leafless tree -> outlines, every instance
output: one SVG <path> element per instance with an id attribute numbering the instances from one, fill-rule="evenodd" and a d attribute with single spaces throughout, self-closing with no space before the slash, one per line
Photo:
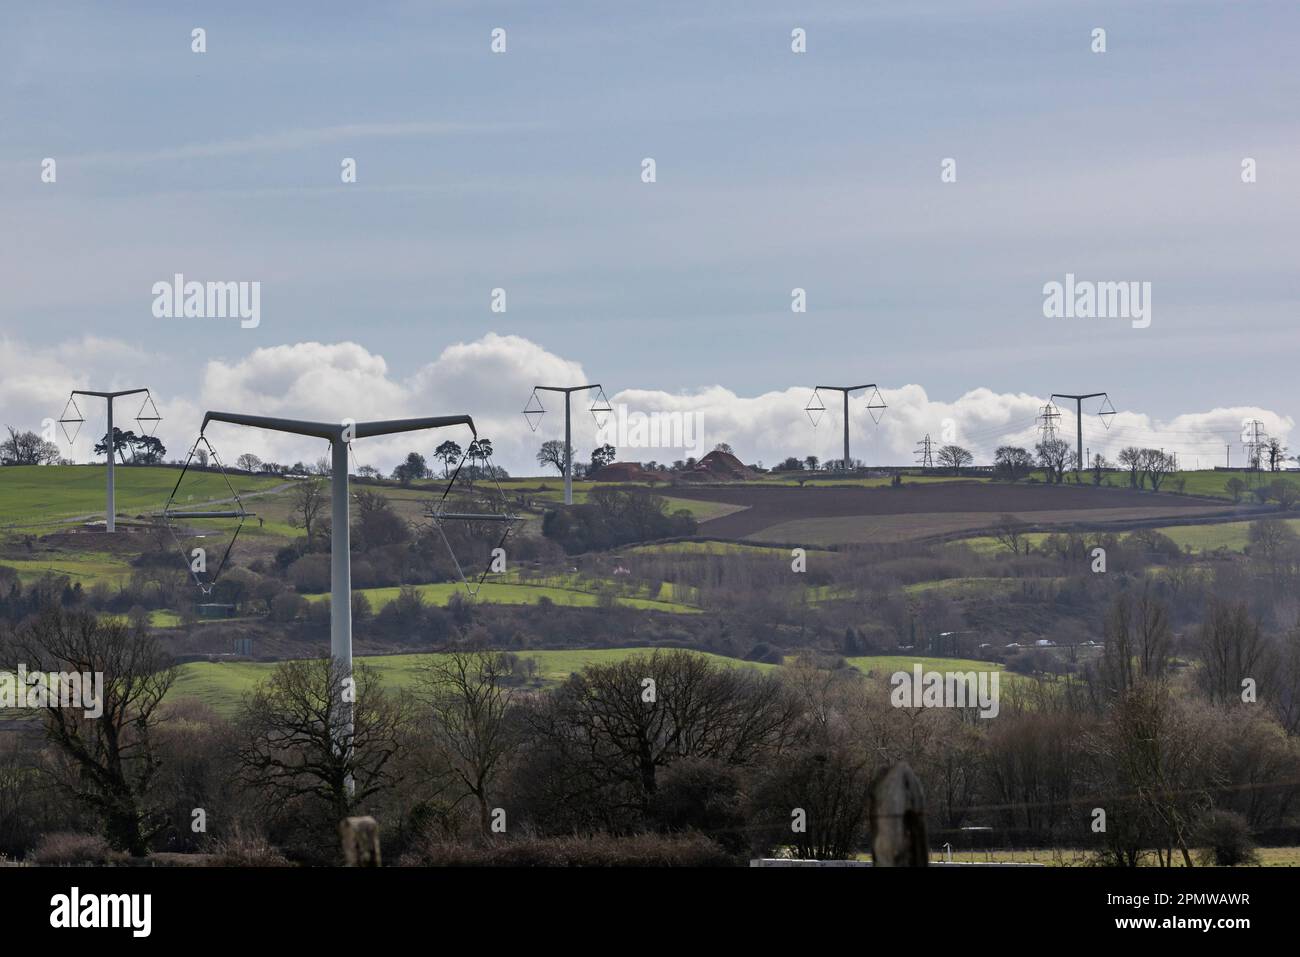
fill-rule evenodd
<path id="1" fill-rule="evenodd" d="M 558 473 L 563 477 L 565 470 L 565 444 L 559 440 L 546 440 L 540 447 L 536 456 L 537 463 L 542 466 L 549 465 L 557 469 Z"/>
<path id="2" fill-rule="evenodd" d="M 1121 450 L 1117 456 L 1118 463 L 1129 471 L 1130 488 L 1143 488 L 1145 483 L 1144 474 L 1144 458 L 1145 450 L 1130 445 Z"/>
<path id="3" fill-rule="evenodd" d="M 397 749 L 406 715 L 405 699 L 386 694 L 374 669 L 357 662 L 350 679 L 332 657 L 283 662 L 247 697 L 239 723 L 240 742 L 235 753 L 245 783 L 263 791 L 272 804 L 303 797 L 318 800 L 337 823 L 356 807 L 397 782 L 389 764 Z M 353 705 L 351 734 L 341 727 L 338 716 L 350 697 Z"/>
<path id="4" fill-rule="evenodd" d="M 1027 538 L 1028 524 L 1013 514 L 1004 514 L 999 517 L 998 523 L 993 527 L 993 537 L 1014 555 L 1029 553 L 1031 545 Z"/>
<path id="5" fill-rule="evenodd" d="M 1176 470 L 1177 463 L 1175 456 L 1158 449 L 1142 449 L 1141 465 L 1153 491 L 1158 491 L 1165 477 Z"/>
<path id="6" fill-rule="evenodd" d="M 651 655 L 633 655 L 619 662 L 587 667 L 558 690 L 539 727 L 567 759 L 574 785 L 597 789 L 610 786 L 625 793 L 631 801 L 643 806 L 656 791 L 658 771 L 681 758 L 703 758 L 731 765 L 745 765 L 767 749 L 778 748 L 787 740 L 798 708 L 776 678 L 745 669 L 720 667 L 696 652 L 655 650 Z"/>
<path id="7" fill-rule="evenodd" d="M 1281 511 L 1290 511 L 1300 499 L 1300 489 L 1292 482 L 1280 479 L 1272 483 L 1270 491 L 1273 498 L 1279 505 Z"/>
<path id="8" fill-rule="evenodd" d="M 1099 671 L 1104 695 L 1112 698 L 1124 693 L 1141 681 L 1162 678 L 1167 672 L 1171 653 L 1172 635 L 1167 607 L 1153 595 L 1150 582 L 1145 582 L 1137 594 L 1126 591 L 1115 600 L 1106 619 L 1104 650 L 1099 662 Z"/>
<path id="9" fill-rule="evenodd" d="M 963 467 L 969 466 L 973 461 L 973 455 L 966 449 L 956 445 L 946 445 L 939 449 L 936 455 L 937 462 L 941 467 L 951 469 L 954 475 L 958 475 Z"/>
<path id="10" fill-rule="evenodd" d="M 246 472 L 256 472 L 261 468 L 262 463 L 259 457 L 252 453 L 246 452 L 238 456 L 236 460 L 236 467 Z"/>
<path id="11" fill-rule="evenodd" d="M 325 482 L 315 479 L 307 479 L 296 482 L 290 497 L 291 509 L 289 523 L 292 527 L 300 527 L 304 529 L 308 542 L 312 541 L 319 529 L 316 521 L 327 504 L 325 493 Z"/>
<path id="12" fill-rule="evenodd" d="M 1265 453 L 1270 471 L 1279 471 L 1287 457 L 1287 448 L 1276 438 L 1271 438 L 1266 446 Z"/>
<path id="13" fill-rule="evenodd" d="M 11 426 L 7 426 L 9 438 L 0 443 L 0 465 L 32 465 L 55 464 L 59 459 L 59 447 L 54 443 L 45 441 L 40 435 L 32 431 L 18 432 Z"/>
<path id="14" fill-rule="evenodd" d="M 1300 625 L 1296 626 L 1281 641 L 1277 657 L 1277 666 L 1271 677 L 1270 683 L 1277 691 L 1269 697 L 1278 720 L 1287 734 L 1293 736 L 1300 733 Z"/>
<path id="15" fill-rule="evenodd" d="M 48 770 L 62 789 L 101 815 L 109 843 L 137 857 L 147 854 L 149 840 L 164 826 L 152 790 L 160 763 L 154 734 L 161 719 L 160 706 L 176 676 L 171 660 L 156 640 L 146 632 L 86 613 L 69 613 L 50 609 L 17 633 L 5 646 L 5 664 L 12 669 L 21 663 L 31 672 L 102 675 L 102 699 L 92 707 L 62 707 L 62 696 L 50 696 L 42 710 L 46 736 L 56 749 L 56 760 Z M 82 686 L 82 704 L 89 704 L 88 689 Z"/>
<path id="16" fill-rule="evenodd" d="M 471 796 L 478 805 L 480 825 L 484 834 L 490 833 L 490 809 L 489 794 L 505 762 L 518 743 L 517 725 L 512 719 L 512 692 L 507 682 L 513 669 L 512 657 L 498 650 L 451 651 L 432 658 L 419 678 L 421 703 L 428 707 L 433 719 L 433 736 L 442 757 L 461 787 L 463 796 Z"/>
<path id="17" fill-rule="evenodd" d="M 1059 439 L 1049 439 L 1036 445 L 1035 450 L 1039 466 L 1047 473 L 1048 481 L 1057 484 L 1062 482 L 1066 471 L 1073 457 L 1073 453 L 1069 444 Z"/>
<path id="18" fill-rule="evenodd" d="M 996 449 L 994 462 L 995 470 L 998 474 L 1014 482 L 1030 474 L 1034 466 L 1034 458 L 1026 449 L 1016 446 L 1001 446 Z"/>
<path id="19" fill-rule="evenodd" d="M 1136 867 L 1144 850 L 1155 850 L 1162 865 L 1171 866 L 1175 848 L 1186 866 L 1193 866 L 1189 843 L 1197 820 L 1212 804 L 1214 790 L 1221 780 L 1215 761 L 1213 714 L 1175 695 L 1163 680 L 1140 681 L 1118 698 L 1098 733 L 1089 737 L 1099 792 L 1108 795 L 1106 843 L 1109 862 Z"/>
<path id="20" fill-rule="evenodd" d="M 1216 703 L 1240 702 L 1245 679 L 1254 679 L 1258 685 L 1263 676 L 1262 671 L 1267 657 L 1268 646 L 1259 624 L 1243 602 L 1228 602 L 1216 599 L 1210 604 L 1206 617 L 1197 632 L 1196 643 L 1201 665 L 1197 676 L 1204 690 Z"/>

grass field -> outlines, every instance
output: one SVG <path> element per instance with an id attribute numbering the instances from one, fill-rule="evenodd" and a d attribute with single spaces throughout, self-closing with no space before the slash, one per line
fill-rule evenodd
<path id="1" fill-rule="evenodd" d="M 657 555 L 702 555 L 725 556 L 767 556 L 778 555 L 789 558 L 789 549 L 738 542 L 700 541 L 684 541 L 667 543 L 632 546 L 625 550 L 630 554 Z"/>
<path id="2" fill-rule="evenodd" d="M 237 711 L 241 697 L 272 672 L 275 666 L 269 663 L 237 662 L 217 663 L 195 662 L 181 665 L 176 683 L 169 694 L 169 698 L 192 697 L 203 701 L 219 713 L 228 716 Z M 571 674 L 589 665 L 617 662 L 636 654 L 649 654 L 653 650 L 647 648 L 527 651 L 519 657 L 535 659 L 538 666 L 537 675 L 545 685 L 552 686 L 567 679 Z M 357 658 L 378 672 L 388 689 L 413 689 L 417 686 L 420 669 L 426 665 L 430 655 L 410 654 Z M 719 664 L 770 671 L 774 666 L 703 653 L 706 657 Z"/>
<path id="3" fill-rule="evenodd" d="M 1236 521 L 1189 525 L 1172 525 L 1153 529 L 1167 536 L 1183 549 L 1190 549 L 1193 553 L 1210 552 L 1223 548 L 1229 551 L 1242 552 L 1248 543 L 1250 521 Z M 965 545 L 978 552 L 986 554 L 1006 551 L 1005 547 L 990 536 L 976 536 L 953 543 Z M 1048 533 L 1029 533 L 1024 538 L 1037 548 L 1048 537 Z M 1296 532 L 1300 534 L 1300 518 L 1283 520 Z"/>
<path id="4" fill-rule="evenodd" d="M 954 848 L 950 859 L 955 863 L 1035 863 L 1050 867 L 1075 867 L 1090 866 L 1092 858 L 1088 850 L 1080 848 L 1046 848 L 1018 850 L 963 850 Z M 1300 867 L 1300 847 L 1268 847 L 1258 849 L 1261 867 Z M 1154 853 L 1149 853 L 1142 860 L 1139 866 L 1150 867 L 1159 866 Z M 941 849 L 932 849 L 930 859 L 932 863 L 946 861 L 945 852 Z M 1180 868 L 1185 866 L 1180 855 L 1175 853 L 1173 867 Z M 856 859 L 871 860 L 870 854 L 861 854 Z M 1195 866 L 1201 866 L 1194 850 L 1193 855 Z"/>
<path id="5" fill-rule="evenodd" d="M 557 605 L 573 607 L 598 607 L 602 598 L 596 592 L 562 587 L 516 583 L 485 582 L 479 590 L 475 600 L 486 603 L 523 605 L 536 604 L 545 597 Z M 636 597 L 614 596 L 614 604 L 627 607 L 676 613 L 697 614 L 702 610 L 687 604 L 665 600 Z M 412 586 L 430 604 L 445 606 L 454 594 L 470 597 L 464 585 L 457 583 L 438 583 Z M 377 612 L 400 595 L 398 586 L 353 590 L 366 596 L 373 611 Z M 328 595 L 305 595 L 308 601 L 324 601 Z"/>
<path id="6" fill-rule="evenodd" d="M 984 577 L 966 577 L 920 582 L 905 586 L 903 590 L 907 595 L 917 595 L 929 593 L 938 593 L 953 599 L 968 597 L 987 597 L 994 594 L 1005 594 L 1021 590 L 1025 583 L 1025 579 Z M 1039 584 L 1053 579 L 1035 578 L 1034 583 Z"/>
<path id="7" fill-rule="evenodd" d="M 20 580 L 26 584 L 38 579 L 47 573 L 68 576 L 72 581 L 81 583 L 86 589 L 98 583 L 113 585 L 129 580 L 133 569 L 128 562 L 110 554 L 94 552 L 83 552 L 77 557 L 56 557 L 28 559 L 0 557 L 0 565 L 14 568 L 18 573 Z"/>
<path id="8" fill-rule="evenodd" d="M 100 464 L 70 466 L 11 466 L 0 469 L 0 527 L 13 526 L 29 527 L 84 516 L 103 518 L 106 497 L 106 468 Z M 163 510 L 180 474 L 177 468 L 120 466 L 115 469 L 115 498 L 117 514 L 126 516 Z M 207 495 L 210 501 L 229 497 L 229 490 L 220 473 L 192 472 L 187 474 L 186 484 L 193 495 Z M 284 483 L 282 478 L 229 472 L 230 482 L 238 494 L 265 490 Z"/>
<path id="9" fill-rule="evenodd" d="M 1157 530 L 1168 536 L 1181 547 L 1190 549 L 1194 552 L 1208 552 L 1221 548 L 1241 553 L 1249 542 L 1249 530 L 1250 522 L 1243 521 L 1191 526 L 1169 526 Z M 1300 534 L 1300 519 L 1284 519 L 1285 523 Z"/>
<path id="10" fill-rule="evenodd" d="M 914 666 L 919 663 L 925 671 L 1004 671 L 1003 666 L 997 663 L 968 659 L 947 658 L 901 655 L 879 655 L 877 656 L 851 657 L 844 659 L 852 666 L 865 674 L 890 675 L 898 671 L 911 672 Z"/>
<path id="11" fill-rule="evenodd" d="M 833 473 L 818 472 L 784 473 L 774 476 L 764 476 L 755 482 L 738 484 L 745 485 L 780 486 L 797 487 L 802 477 L 804 487 L 819 487 L 848 486 L 866 488 L 878 488 L 890 486 L 893 480 L 891 476 L 838 478 Z M 921 485 L 951 483 L 956 481 L 983 483 L 993 480 L 988 476 L 964 476 L 958 477 L 934 473 L 904 472 L 903 483 Z"/>

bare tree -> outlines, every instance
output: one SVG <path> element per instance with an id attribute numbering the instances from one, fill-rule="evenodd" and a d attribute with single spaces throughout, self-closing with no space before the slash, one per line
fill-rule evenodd
<path id="1" fill-rule="evenodd" d="M 1176 470 L 1176 457 L 1159 449 L 1146 449 L 1142 451 L 1141 465 L 1153 491 L 1158 491 L 1165 477 Z"/>
<path id="2" fill-rule="evenodd" d="M 658 772 L 681 758 L 702 758 L 730 765 L 745 765 L 767 749 L 779 748 L 789 735 L 797 708 L 777 679 L 742 668 L 723 668 L 694 652 L 657 650 L 650 655 L 634 655 L 616 663 L 589 666 L 562 686 L 542 714 L 538 726 L 569 768 L 567 785 L 595 792 L 609 787 L 635 805 L 644 806 L 656 792 Z"/>
<path id="3" fill-rule="evenodd" d="M 937 462 L 942 467 L 951 469 L 954 475 L 958 475 L 963 467 L 970 465 L 973 461 L 973 455 L 966 449 L 956 445 L 946 445 L 939 449 L 936 455 Z"/>
<path id="4" fill-rule="evenodd" d="M 1296 625 L 1283 639 L 1278 650 L 1277 667 L 1270 682 L 1279 690 L 1269 696 L 1278 719 L 1286 733 L 1291 736 L 1300 733 L 1300 625 Z"/>
<path id="5" fill-rule="evenodd" d="M 325 482 L 314 479 L 308 479 L 296 482 L 290 497 L 291 508 L 289 522 L 292 527 L 300 527 L 304 529 L 309 543 L 318 530 L 317 520 L 327 503 L 325 493 Z"/>
<path id="6" fill-rule="evenodd" d="M 1063 481 L 1064 475 L 1073 457 L 1069 444 L 1059 439 L 1048 439 L 1036 445 L 1035 450 L 1039 466 L 1045 470 L 1049 482 L 1059 484 Z"/>
<path id="7" fill-rule="evenodd" d="M 1248 551 L 1251 557 L 1275 570 L 1285 561 L 1293 555 L 1300 541 L 1300 536 L 1284 519 L 1269 517 L 1252 521 L 1248 527 Z"/>
<path id="8" fill-rule="evenodd" d="M 1271 438 L 1268 443 L 1266 448 L 1265 453 L 1270 471 L 1279 471 L 1287 457 L 1287 448 L 1276 438 Z"/>
<path id="9" fill-rule="evenodd" d="M 245 452 L 238 456 L 236 460 L 236 467 L 246 472 L 255 472 L 259 470 L 262 464 L 260 458 L 254 454 L 249 452 Z"/>
<path id="10" fill-rule="evenodd" d="M 1119 464 L 1129 471 L 1130 488 L 1143 488 L 1145 483 L 1144 474 L 1144 458 L 1145 450 L 1133 446 L 1123 448 L 1118 454 L 1117 459 Z"/>
<path id="11" fill-rule="evenodd" d="M 1111 467 L 1110 463 L 1103 457 L 1101 453 L 1096 453 L 1093 458 L 1092 467 L 1092 477 L 1094 486 L 1101 486 L 1103 479 L 1105 470 Z"/>
<path id="12" fill-rule="evenodd" d="M 434 740 L 444 759 L 461 786 L 463 796 L 472 797 L 478 804 L 480 824 L 484 834 L 490 833 L 490 810 L 489 793 L 505 761 L 517 745 L 516 725 L 512 721 L 512 693 L 506 682 L 514 668 L 511 656 L 499 651 L 478 650 L 449 652 L 432 658 L 420 676 L 421 700 L 432 713 Z"/>
<path id="13" fill-rule="evenodd" d="M 385 693 L 375 670 L 357 662 L 350 678 L 333 658 L 282 662 L 246 699 L 239 724 L 240 741 L 236 754 L 245 783 L 262 790 L 275 805 L 301 796 L 318 800 L 337 823 L 362 802 L 397 783 L 389 764 L 396 751 L 405 717 L 404 700 Z M 338 718 L 345 703 L 353 703 L 351 733 L 341 727 Z"/>
<path id="14" fill-rule="evenodd" d="M 548 440 L 542 443 L 536 456 L 537 463 L 542 466 L 549 465 L 556 468 L 562 477 L 565 471 L 565 444 L 560 440 Z"/>
<path id="15" fill-rule="evenodd" d="M 1292 510 L 1300 499 L 1300 489 L 1292 482 L 1280 479 L 1273 482 L 1270 488 L 1271 495 L 1278 504 L 1280 510 L 1286 511 Z"/>
<path id="16" fill-rule="evenodd" d="M 1213 754 L 1213 716 L 1174 695 L 1164 681 L 1141 682 L 1123 694 L 1109 713 L 1100 732 L 1089 738 L 1100 792 L 1114 795 L 1107 817 L 1106 856 L 1114 863 L 1136 867 L 1144 850 L 1155 849 L 1163 866 L 1171 866 L 1174 849 L 1180 853 L 1186 867 L 1193 864 L 1189 843 L 1198 818 L 1211 806 L 1214 788 L 1219 782 Z"/>
<path id="17" fill-rule="evenodd" d="M 1027 450 L 1021 447 L 1008 445 L 998 447 L 995 453 L 994 466 L 997 474 L 1014 482 L 1030 474 L 1034 466 L 1034 458 Z"/>
<path id="18" fill-rule="evenodd" d="M 1027 538 L 1028 524 L 1013 514 L 1002 514 L 993 529 L 993 536 L 998 543 L 1009 549 L 1013 555 L 1024 554 L 1028 555 L 1031 545 Z"/>
<path id="19" fill-rule="evenodd" d="M 1241 701 L 1244 680 L 1249 678 L 1260 682 L 1268 648 L 1260 626 L 1243 602 L 1228 602 L 1216 599 L 1210 604 L 1206 617 L 1197 632 L 1196 645 L 1201 663 L 1197 676 L 1203 688 L 1215 703 L 1224 704 Z"/>
<path id="20" fill-rule="evenodd" d="M 106 839 L 115 847 L 140 857 L 147 853 L 149 840 L 164 826 L 160 805 L 151 793 L 160 764 L 155 734 L 161 719 L 159 708 L 176 676 L 170 657 L 150 634 L 88 613 L 69 613 L 51 609 L 23 628 L 6 644 L 4 657 L 9 668 L 24 663 L 30 672 L 102 675 L 102 692 L 99 702 L 66 708 L 62 696 L 49 695 L 42 710 L 46 737 L 56 747 L 57 761 L 48 769 L 59 787 L 103 816 Z M 83 681 L 82 704 L 91 703 Z"/>
<path id="21" fill-rule="evenodd" d="M 40 465 L 57 463 L 59 456 L 59 448 L 55 443 L 47 442 L 38 434 L 32 431 L 18 432 L 11 426 L 7 426 L 9 438 L 0 443 L 0 465 Z"/>
<path id="22" fill-rule="evenodd" d="M 1172 632 L 1169 622 L 1168 608 L 1152 594 L 1150 582 L 1144 582 L 1141 590 L 1136 596 L 1127 591 L 1121 594 L 1112 605 L 1106 620 L 1104 649 L 1098 665 L 1103 691 L 1107 697 L 1115 697 L 1131 689 L 1140 681 L 1161 678 L 1167 673 L 1171 654 Z"/>

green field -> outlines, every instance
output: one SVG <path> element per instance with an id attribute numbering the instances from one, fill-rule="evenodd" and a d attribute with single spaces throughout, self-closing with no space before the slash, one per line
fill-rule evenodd
<path id="1" fill-rule="evenodd" d="M 1003 671 L 1003 665 L 993 662 L 965 659 L 902 655 L 876 655 L 878 656 L 850 657 L 845 659 L 851 666 L 866 674 L 870 673 L 887 676 L 899 671 L 911 672 L 914 666 L 919 663 L 925 671 Z"/>
<path id="2" fill-rule="evenodd" d="M 1249 541 L 1249 528 L 1251 520 L 1187 525 L 1175 525 L 1159 527 L 1154 530 L 1167 536 L 1181 548 L 1195 553 L 1210 552 L 1223 548 L 1229 551 L 1242 552 Z M 982 554 L 1007 553 L 1006 548 L 991 536 L 978 536 L 959 540 L 953 543 L 967 546 Z M 1035 547 L 1040 547 L 1050 533 L 1028 533 L 1023 538 Z M 1300 533 L 1300 518 L 1283 519 L 1295 532 Z M 1266 513 L 1260 517 L 1272 517 Z"/>
<path id="3" fill-rule="evenodd" d="M 542 585 L 484 582 L 474 600 L 486 603 L 524 605 L 535 604 L 545 598 L 558 605 L 573 607 L 597 607 L 601 600 L 600 595 L 593 591 Z M 666 600 L 614 595 L 614 604 L 627 607 L 676 613 L 697 614 L 702 610 L 690 605 Z M 469 597 L 466 587 L 458 583 L 438 583 L 412 586 L 428 603 L 443 606 L 455 595 Z M 354 589 L 354 593 L 365 594 L 373 611 L 377 612 L 400 595 L 400 587 L 382 587 L 365 589 Z M 304 595 L 308 601 L 324 601 L 328 595 Z"/>
<path id="4" fill-rule="evenodd" d="M 1220 548 L 1237 552 L 1243 551 L 1249 542 L 1249 530 L 1250 522 L 1242 521 L 1203 525 L 1173 526 L 1157 529 L 1162 533 L 1168 536 L 1184 549 L 1190 548 L 1194 552 L 1205 552 L 1214 551 Z M 1300 519 L 1284 519 L 1285 523 L 1300 534 Z"/>
<path id="5" fill-rule="evenodd" d="M 868 488 L 888 487 L 892 482 L 892 476 L 839 478 L 834 473 L 820 472 L 790 473 L 784 472 L 775 476 L 765 476 L 754 482 L 728 483 L 728 487 L 737 486 L 798 486 L 802 477 L 804 487 L 819 487 L 848 486 Z M 974 483 L 990 482 L 991 476 L 981 475 L 956 477 L 937 473 L 903 472 L 902 477 L 903 484 L 937 484 L 957 482 Z"/>
<path id="6" fill-rule="evenodd" d="M 24 585 L 49 574 L 64 575 L 88 588 L 100 582 L 114 586 L 129 579 L 133 569 L 128 562 L 110 554 L 94 552 L 81 552 L 78 557 L 57 557 L 28 559 L 0 557 L 0 565 L 15 569 Z"/>
<path id="7" fill-rule="evenodd" d="M 629 554 L 660 555 L 702 555 L 725 556 L 769 556 L 774 554 L 789 557 L 789 550 L 772 546 L 752 545 L 741 542 L 701 541 L 683 541 L 664 543 L 632 546 L 626 549 Z"/>
<path id="8" fill-rule="evenodd" d="M 72 466 L 11 466 L 0 469 L 0 527 L 11 526 L 29 527 L 86 516 L 90 519 L 103 519 L 106 498 L 106 468 L 101 465 L 76 465 Z M 177 468 L 134 466 L 118 466 L 115 470 L 115 499 L 117 513 L 126 517 L 163 510 L 180 474 Z M 229 489 L 220 473 L 191 471 L 186 478 L 186 487 L 194 495 L 207 495 L 211 501 L 229 498 Z M 229 472 L 230 483 L 239 495 L 273 488 L 284 483 L 282 478 Z"/>
<path id="9" fill-rule="evenodd" d="M 257 683 L 270 675 L 275 666 L 269 663 L 239 662 L 214 663 L 194 662 L 180 666 L 177 680 L 168 696 L 172 699 L 190 697 L 203 701 L 219 713 L 228 716 L 236 712 L 242 695 L 252 690 Z M 588 665 L 614 663 L 635 654 L 650 654 L 653 649 L 642 648 L 533 651 L 521 653 L 519 657 L 534 659 L 538 665 L 537 675 L 545 685 L 553 686 Z M 420 670 L 432 655 L 408 654 L 368 657 L 356 659 L 376 669 L 387 688 L 412 689 L 416 686 Z M 716 663 L 769 671 L 775 666 L 701 653 Z"/>
<path id="10" fill-rule="evenodd" d="M 935 580 L 915 583 L 904 587 L 904 592 L 909 595 L 916 595 L 928 593 L 938 593 L 953 599 L 961 598 L 982 597 L 1019 591 L 1025 584 L 1025 579 L 986 577 L 967 577 Z M 1055 579 L 1035 578 L 1035 584 Z"/>

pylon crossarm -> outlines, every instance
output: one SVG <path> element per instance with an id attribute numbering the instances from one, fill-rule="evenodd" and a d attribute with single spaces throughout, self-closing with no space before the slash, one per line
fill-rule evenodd
<path id="1" fill-rule="evenodd" d="M 491 570 L 492 556 L 484 563 L 482 572 L 473 581 L 467 574 L 447 533 L 447 523 L 458 522 L 471 527 L 479 523 L 497 523 L 504 529 L 492 552 L 502 549 L 519 517 L 509 509 L 506 495 L 501 488 L 489 456 L 482 457 L 484 470 L 502 510 L 489 512 L 464 509 L 465 503 L 472 507 L 482 503 L 492 508 L 491 495 L 471 488 L 467 494 L 452 495 L 470 452 L 466 449 L 438 499 L 426 505 L 425 514 L 437 529 L 451 558 L 457 573 L 471 598 L 476 596 Z"/>
<path id="2" fill-rule="evenodd" d="M 470 513 L 448 512 L 439 512 L 430 516 L 436 521 L 461 521 L 474 522 L 478 521 L 497 522 L 506 522 L 510 523 L 517 521 L 517 517 L 508 514 L 494 513 Z"/>
<path id="3" fill-rule="evenodd" d="M 191 447 L 176 483 L 162 512 L 155 516 L 165 523 L 197 587 L 205 594 L 211 593 L 220 577 L 236 540 L 246 518 L 255 515 L 245 509 L 215 449 L 202 431 Z M 190 557 L 178 534 L 173 520 L 207 520 L 233 518 L 239 520 L 210 581 L 202 580 L 190 561 Z M 215 463 L 236 508 L 211 510 L 191 509 L 173 509 L 172 505 L 201 443 L 205 447 L 211 461 Z"/>
<path id="4" fill-rule="evenodd" d="M 157 513 L 154 517 L 169 519 L 206 519 L 255 517 L 255 513 L 240 510 L 236 511 L 181 511 L 165 510 L 161 513 Z"/>

